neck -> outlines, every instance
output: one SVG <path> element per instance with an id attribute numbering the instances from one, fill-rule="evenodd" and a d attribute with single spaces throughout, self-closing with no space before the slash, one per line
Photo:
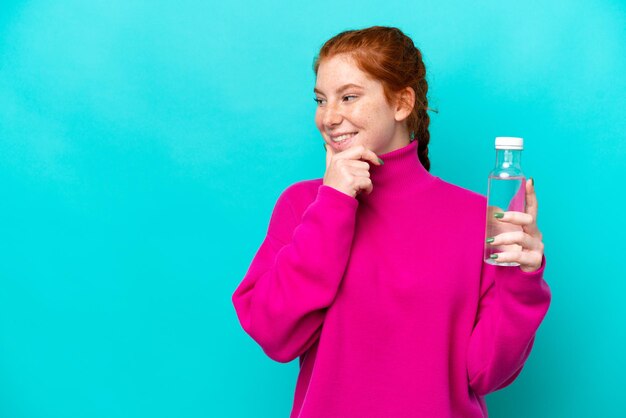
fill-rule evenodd
<path id="1" fill-rule="evenodd" d="M 363 202 L 371 202 L 381 198 L 393 197 L 415 192 L 422 189 L 430 184 L 436 177 L 430 174 L 423 166 L 420 161 L 417 153 L 418 147 L 418 140 L 415 140 L 406 145 L 378 156 L 385 162 L 382 166 L 370 165 L 370 178 L 373 184 L 373 189 L 372 193 L 368 195 L 363 192 L 356 196 Z"/>

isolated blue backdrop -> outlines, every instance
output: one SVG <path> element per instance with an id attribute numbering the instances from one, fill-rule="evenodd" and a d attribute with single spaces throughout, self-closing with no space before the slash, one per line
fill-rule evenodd
<path id="1" fill-rule="evenodd" d="M 10 418 L 69 417 L 286 417 L 290 411 L 298 365 L 272 362 L 241 329 L 230 300 L 265 234 L 272 208 L 281 190 L 296 181 L 324 176 L 324 152 L 314 122 L 312 57 L 326 39 L 342 30 L 378 24 L 400 26 L 423 51 L 430 81 L 430 105 L 440 111 L 432 116 L 430 149 L 433 175 L 484 194 L 494 160 L 493 139 L 501 134 L 526 138 L 523 165 L 527 175 L 535 177 L 539 203 L 538 224 L 544 235 L 548 263 L 545 278 L 553 290 L 553 302 L 524 370 L 513 385 L 488 397 L 492 417 L 622 417 L 626 348 L 624 241 L 624 204 L 626 61 L 626 6 L 621 1 L 433 2 L 391 0 L 351 2 L 197 1 L 157 2 L 151 1 L 3 0 L 0 15 L 0 416 Z"/>

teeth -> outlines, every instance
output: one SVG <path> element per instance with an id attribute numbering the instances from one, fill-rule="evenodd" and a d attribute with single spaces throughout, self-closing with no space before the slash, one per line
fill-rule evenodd
<path id="1" fill-rule="evenodd" d="M 341 142 L 351 137 L 357 134 L 355 133 L 348 133 L 350 134 L 345 134 L 335 138 L 333 138 L 331 139 L 335 142 Z"/>

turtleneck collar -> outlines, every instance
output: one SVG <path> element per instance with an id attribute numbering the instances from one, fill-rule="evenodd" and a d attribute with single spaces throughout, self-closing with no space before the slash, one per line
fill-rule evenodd
<path id="1" fill-rule="evenodd" d="M 419 160 L 418 152 L 418 140 L 413 140 L 408 145 L 386 153 L 378 155 L 384 162 L 382 166 L 370 165 L 370 178 L 373 184 L 373 191 L 368 195 L 364 192 L 358 193 L 357 198 L 363 202 L 376 200 L 382 197 L 392 197 L 416 192 L 428 186 L 437 178 L 428 172 Z"/>

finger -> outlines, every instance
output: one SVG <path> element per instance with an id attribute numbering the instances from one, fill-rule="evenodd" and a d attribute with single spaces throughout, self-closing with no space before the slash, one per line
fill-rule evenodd
<path id="1" fill-rule="evenodd" d="M 538 230 L 537 227 L 537 220 L 538 204 L 534 186 L 534 180 L 531 178 L 526 181 L 526 194 L 525 199 L 526 203 L 525 212 L 533 217 L 534 221 L 534 225 L 529 225 L 527 229 L 531 235 L 537 235 Z"/>
<path id="2" fill-rule="evenodd" d="M 501 222 L 506 222 L 517 225 L 524 226 L 531 225 L 534 221 L 533 217 L 527 213 L 515 211 L 507 211 L 503 212 L 496 212 L 493 216 Z"/>
<path id="3" fill-rule="evenodd" d="M 353 175 L 358 176 L 370 177 L 370 170 L 369 166 L 364 168 L 359 166 L 360 167 L 354 167 L 350 166 L 348 169 L 348 172 Z M 367 163 L 363 162 L 362 163 L 367 165 Z"/>
<path id="4" fill-rule="evenodd" d="M 373 184 L 370 178 L 360 177 L 359 176 L 358 183 L 359 192 L 364 192 L 369 195 L 373 190 Z"/>
<path id="5" fill-rule="evenodd" d="M 368 161 L 375 165 L 379 166 L 383 164 L 376 154 L 371 150 L 362 145 L 357 145 L 347 149 L 342 152 L 345 158 Z"/>
<path id="6" fill-rule="evenodd" d="M 494 246 L 498 246 L 512 244 L 516 244 L 527 250 L 535 250 L 540 248 L 539 242 L 530 235 L 522 231 L 514 231 L 512 232 L 507 232 L 496 235 L 492 237 L 488 237 L 486 241 L 488 245 Z"/>
<path id="7" fill-rule="evenodd" d="M 326 149 L 326 168 L 327 170 L 329 166 L 332 158 L 335 154 L 333 147 L 326 143 L 324 143 L 324 145 Z"/>
<path id="8" fill-rule="evenodd" d="M 492 205 L 487 207 L 488 215 L 491 217 L 493 217 L 495 213 L 502 212 L 504 212 L 504 209 L 503 209 L 498 206 L 494 206 Z"/>
<path id="9" fill-rule="evenodd" d="M 498 253 L 492 254 L 492 259 L 498 263 L 504 263 L 517 262 L 524 271 L 534 271 L 541 267 L 543 254 L 537 251 L 505 251 Z"/>
<path id="10" fill-rule="evenodd" d="M 343 164 L 347 166 L 352 167 L 356 169 L 369 170 L 371 165 L 367 162 L 359 160 L 350 160 L 348 159 L 343 161 Z"/>

